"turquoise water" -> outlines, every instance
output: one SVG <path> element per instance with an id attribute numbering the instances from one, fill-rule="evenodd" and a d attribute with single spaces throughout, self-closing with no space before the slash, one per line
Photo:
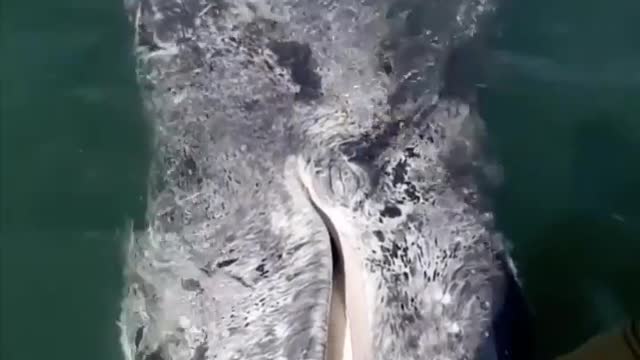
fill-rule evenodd
<path id="1" fill-rule="evenodd" d="M 2 5 L 2 105 L 1 150 L 2 256 L 1 260 L 2 360 L 50 359 L 55 360 L 121 360 L 117 342 L 116 320 L 122 284 L 122 237 L 116 233 L 128 217 L 142 219 L 149 152 L 149 130 L 143 119 L 128 46 L 131 42 L 120 3 L 94 0 L 66 1 L 13 2 Z"/>
<path id="2" fill-rule="evenodd" d="M 120 360 L 116 325 L 121 287 L 123 229 L 126 219 L 133 218 L 137 227 L 143 224 L 150 137 L 149 126 L 143 117 L 130 54 L 131 38 L 119 1 L 63 0 L 55 2 L 5 2 L 2 9 L 0 174 L 1 230 L 1 359 Z M 640 73 L 634 64 L 640 63 L 640 28 L 635 21 L 640 3 L 630 0 L 585 3 L 581 1 L 522 0 L 503 7 L 486 62 L 487 77 L 479 101 L 488 125 L 495 152 L 505 167 L 505 184 L 496 195 L 499 223 L 515 244 L 516 259 L 536 313 L 540 356 L 565 351 L 595 332 L 627 316 L 640 317 L 640 267 L 637 256 L 640 252 L 640 119 Z"/>
<path id="3" fill-rule="evenodd" d="M 542 356 L 568 350 L 586 337 L 626 317 L 640 317 L 640 168 L 640 72 L 636 65 L 640 60 L 640 28 L 634 15 L 640 11 L 640 2 L 619 0 L 590 2 L 538 0 L 515 2 L 501 11 L 499 35 L 492 37 L 486 89 L 481 92 L 483 112 L 488 124 L 495 148 L 505 169 L 506 182 L 498 196 L 498 216 L 502 227 L 513 241 L 528 295 L 536 310 L 539 347 Z"/>

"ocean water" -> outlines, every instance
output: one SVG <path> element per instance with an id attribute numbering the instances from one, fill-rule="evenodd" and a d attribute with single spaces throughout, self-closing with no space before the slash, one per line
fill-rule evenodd
<path id="1" fill-rule="evenodd" d="M 131 38 L 120 2 L 93 0 L 42 1 L 33 2 L 13 1 L 3 3 L 1 16 L 2 36 L 0 63 L 2 93 L 0 155 L 1 217 L 1 358 L 7 360 L 121 360 L 116 324 L 122 287 L 122 232 L 126 219 L 134 219 L 138 225 L 144 214 L 150 136 L 149 125 L 143 118 L 130 50 Z"/>
<path id="2" fill-rule="evenodd" d="M 130 47 L 132 40 L 120 1 L 70 0 L 29 2 L 9 0 L 2 3 L 0 42 L 0 181 L 1 229 L 0 355 L 2 359 L 121 360 L 116 323 L 122 287 L 122 253 L 128 218 L 137 227 L 143 227 L 152 129 L 142 113 L 139 90 L 136 86 Z M 481 62 L 485 73 L 480 84 L 479 105 L 488 127 L 493 152 L 504 168 L 504 183 L 495 195 L 499 225 L 514 244 L 515 258 L 536 316 L 535 324 L 540 358 L 567 351 L 591 335 L 626 317 L 640 317 L 640 101 L 640 27 L 635 20 L 640 8 L 637 0 L 583 1 L 522 0 L 505 2 L 487 38 L 489 49 Z"/>
<path id="3" fill-rule="evenodd" d="M 640 29 L 632 14 L 640 12 L 640 3 L 626 0 L 584 2 L 540 0 L 510 2 L 500 13 L 487 62 L 486 88 L 481 90 L 480 101 L 496 153 L 505 170 L 505 183 L 497 195 L 497 214 L 501 227 L 512 240 L 526 291 L 536 313 L 536 331 L 541 358 L 568 350 L 589 336 L 627 317 L 640 317 L 640 175 L 640 91 L 640 72 L 636 65 L 640 59 Z"/>

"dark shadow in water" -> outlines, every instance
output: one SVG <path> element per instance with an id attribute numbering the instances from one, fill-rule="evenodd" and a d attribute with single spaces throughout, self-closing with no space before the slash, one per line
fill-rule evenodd
<path id="1" fill-rule="evenodd" d="M 635 66 L 622 67 L 640 60 L 640 32 L 628 13 L 640 11 L 640 3 L 624 0 L 618 0 L 613 3 L 556 2 L 545 1 L 510 2 L 500 10 L 499 25 L 490 40 L 491 54 L 487 63 L 487 88 L 481 89 L 479 100 L 482 115 L 486 119 L 490 137 L 504 170 L 504 182 L 496 196 L 498 225 L 515 244 L 515 257 L 524 282 L 526 295 L 533 305 L 538 358 L 546 359 L 571 350 L 590 337 L 627 317 L 640 317 L 640 287 L 636 286 L 640 273 L 637 257 L 640 252 L 640 170 L 637 165 L 640 154 L 640 106 L 636 100 L 640 95 L 640 83 L 633 81 Z M 605 76 L 614 64 L 618 73 L 630 76 Z"/>

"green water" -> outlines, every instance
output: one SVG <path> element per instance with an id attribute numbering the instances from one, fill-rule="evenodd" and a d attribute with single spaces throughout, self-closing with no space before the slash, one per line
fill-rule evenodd
<path id="1" fill-rule="evenodd" d="M 1 182 L 2 223 L 1 294 L 1 358 L 5 360 L 120 360 L 115 322 L 119 312 L 118 305 L 122 284 L 122 238 L 116 231 L 130 217 L 140 219 L 144 211 L 144 199 L 149 147 L 149 132 L 143 118 L 129 50 L 130 36 L 120 4 L 116 1 L 79 0 L 49 1 L 3 3 L 1 66 L 2 75 Z"/>
<path id="2" fill-rule="evenodd" d="M 498 198 L 498 215 L 501 226 L 515 243 L 517 258 L 529 297 L 535 308 L 540 355 L 545 357 L 558 351 L 566 351 L 592 334 L 626 317 L 640 317 L 640 107 L 640 72 L 636 66 L 640 61 L 640 27 L 635 16 L 640 10 L 638 1 L 566 1 L 538 0 L 515 2 L 501 12 L 502 35 L 493 39 L 487 87 L 481 95 L 484 114 L 499 157 L 505 168 L 505 184 Z"/>
<path id="3" fill-rule="evenodd" d="M 1 205 L 1 358 L 7 360 L 120 360 L 116 322 L 121 287 L 122 237 L 118 233 L 128 217 L 140 224 L 144 211 L 150 131 L 143 118 L 129 50 L 130 37 L 119 1 L 73 0 L 22 2 L 2 2 L 0 67 L 1 75 L 0 201 Z M 496 153 L 505 167 L 506 181 L 497 198 L 499 224 L 516 244 L 516 258 L 537 316 L 536 325 L 541 356 L 565 351 L 593 333 L 627 316 L 640 317 L 640 170 L 637 160 L 640 156 L 640 73 L 634 64 L 640 63 L 640 25 L 635 25 L 640 6 L 636 0 L 584 1 L 520 0 L 502 9 L 499 22 L 502 35 L 492 37 L 487 80 L 480 97 Z"/>

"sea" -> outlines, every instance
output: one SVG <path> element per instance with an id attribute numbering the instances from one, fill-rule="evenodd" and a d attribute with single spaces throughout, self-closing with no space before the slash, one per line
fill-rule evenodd
<path id="1" fill-rule="evenodd" d="M 129 230 L 144 228 L 153 128 L 143 111 L 140 90 L 136 83 L 132 53 L 133 35 L 119 0 L 1 0 L 0 5 L 0 325 L 0 357 L 5 360 L 122 360 L 117 322 L 123 287 L 123 253 Z M 480 63 L 483 75 L 478 82 L 478 108 L 487 125 L 489 148 L 501 167 L 501 184 L 492 194 L 497 224 L 512 245 L 513 257 L 534 315 L 534 334 L 540 360 L 571 350 L 591 336 L 629 318 L 640 318 L 640 66 L 640 2 L 633 0 L 503 0 L 486 36 L 486 49 Z"/>

